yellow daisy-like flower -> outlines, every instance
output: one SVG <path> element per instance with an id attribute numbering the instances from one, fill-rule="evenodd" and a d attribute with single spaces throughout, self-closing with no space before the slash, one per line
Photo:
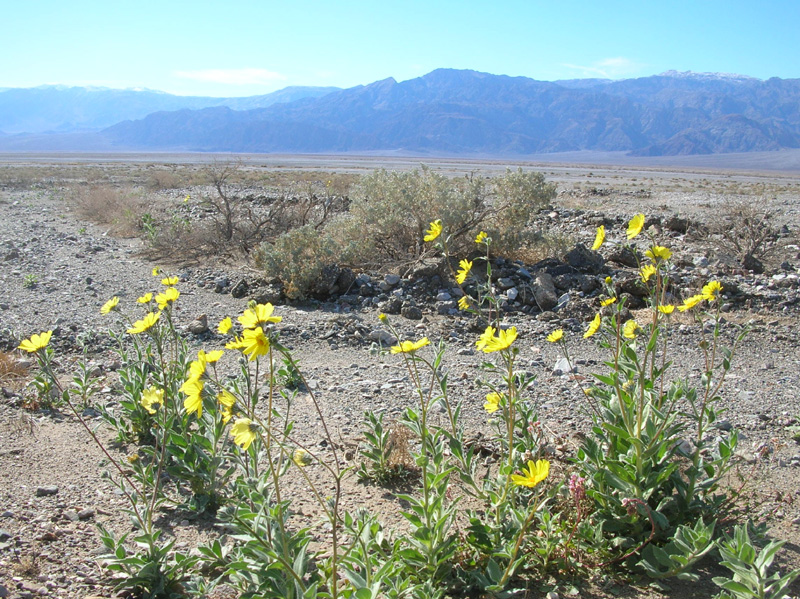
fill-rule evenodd
<path id="1" fill-rule="evenodd" d="M 649 280 L 657 271 L 656 267 L 652 264 L 647 264 L 640 269 L 640 275 L 644 283 L 649 281 Z"/>
<path id="2" fill-rule="evenodd" d="M 234 339 L 226 343 L 225 348 L 231 350 L 239 350 L 245 347 L 245 343 L 243 337 L 235 337 Z"/>
<path id="3" fill-rule="evenodd" d="M 119 297 L 115 296 L 110 299 L 101 307 L 100 312 L 102 314 L 107 314 L 116 308 L 119 302 Z"/>
<path id="4" fill-rule="evenodd" d="M 157 277 L 159 276 L 161 272 L 161 268 L 157 266 L 152 269 L 152 275 L 153 277 Z"/>
<path id="5" fill-rule="evenodd" d="M 658 306 L 658 310 L 663 314 L 668 315 L 672 314 L 674 312 L 675 306 L 670 304 L 666 304 L 668 305 L 662 305 Z"/>
<path id="6" fill-rule="evenodd" d="M 549 461 L 545 460 L 539 460 L 535 463 L 529 459 L 527 469 L 522 469 L 522 475 L 512 475 L 511 478 L 513 483 L 519 486 L 523 486 L 531 488 L 535 487 L 549 475 L 550 465 Z"/>
<path id="7" fill-rule="evenodd" d="M 202 392 L 204 387 L 204 383 L 198 379 L 193 379 L 191 378 L 184 382 L 180 389 L 186 396 L 184 403 L 184 407 L 187 413 L 195 412 L 198 418 L 202 415 L 202 408 L 203 404 L 202 399 Z"/>
<path id="8" fill-rule="evenodd" d="M 170 287 L 178 284 L 179 280 L 180 279 L 176 276 L 172 276 L 174 277 L 167 277 L 162 279 L 161 282 L 164 285 Z"/>
<path id="9" fill-rule="evenodd" d="M 388 322 L 388 316 L 384 313 L 380 313 L 378 317 L 381 322 L 386 323 Z"/>
<path id="10" fill-rule="evenodd" d="M 39 334 L 34 334 L 28 339 L 22 341 L 18 347 L 18 348 L 30 353 L 34 353 L 44 348 L 48 345 L 52 335 L 52 329 L 51 331 L 43 332 Z"/>
<path id="11" fill-rule="evenodd" d="M 601 317 L 599 313 L 597 313 L 588 328 L 584 335 L 584 338 L 588 338 L 592 336 L 599 330 L 601 323 Z"/>
<path id="12" fill-rule="evenodd" d="M 223 406 L 220 412 L 222 419 L 223 424 L 227 424 L 231 419 L 233 415 L 232 409 L 226 406 Z"/>
<path id="13" fill-rule="evenodd" d="M 501 400 L 501 395 L 495 392 L 492 392 L 486 395 L 486 401 L 483 406 L 487 413 L 491 414 L 495 412 L 499 409 L 499 405 Z"/>
<path id="14" fill-rule="evenodd" d="M 480 231 L 476 237 L 474 241 L 478 244 L 485 243 L 488 238 L 488 234 L 484 231 Z"/>
<path id="15" fill-rule="evenodd" d="M 616 302 L 617 298 L 616 297 L 613 297 L 602 300 L 601 301 L 601 307 L 605 307 L 610 305 Z"/>
<path id="16" fill-rule="evenodd" d="M 153 408 L 153 405 L 164 405 L 164 390 L 151 387 L 142 392 L 140 403 L 150 414 L 156 414 L 156 409 Z"/>
<path id="17" fill-rule="evenodd" d="M 220 404 L 221 405 L 228 408 L 232 408 L 236 402 L 236 398 L 230 391 L 224 390 L 217 394 L 217 399 Z"/>
<path id="18" fill-rule="evenodd" d="M 722 290 L 722 286 L 720 282 L 711 280 L 710 282 L 703 286 L 702 290 L 702 294 L 705 299 L 709 301 L 714 301 Z"/>
<path id="19" fill-rule="evenodd" d="M 404 353 L 412 353 L 431 343 L 427 337 L 423 337 L 423 338 L 415 342 L 407 340 L 402 342 L 398 345 L 391 347 L 391 354 Z"/>
<path id="20" fill-rule="evenodd" d="M 459 265 L 460 267 L 456 275 L 456 280 L 459 285 L 463 284 L 469 274 L 474 262 L 465 259 L 460 261 Z"/>
<path id="21" fill-rule="evenodd" d="M 656 263 L 660 261 L 665 261 L 670 259 L 672 255 L 672 251 L 667 248 L 662 246 L 654 246 L 645 252 L 646 256 Z"/>
<path id="22" fill-rule="evenodd" d="M 213 363 L 218 361 L 224 354 L 223 350 L 213 350 L 207 353 L 203 350 L 199 350 L 198 357 L 202 359 L 208 363 Z"/>
<path id="23" fill-rule="evenodd" d="M 557 329 L 552 332 L 548 335 L 546 339 L 551 343 L 555 343 L 559 341 L 563 338 L 563 329 Z"/>
<path id="24" fill-rule="evenodd" d="M 147 314 L 144 318 L 135 322 L 131 328 L 127 329 L 127 332 L 131 334 L 139 334 L 148 330 L 159 321 L 161 312 L 152 312 Z"/>
<path id="25" fill-rule="evenodd" d="M 238 418 L 231 428 L 231 433 L 234 438 L 234 443 L 240 446 L 242 449 L 247 450 L 252 442 L 256 437 L 256 426 L 249 418 Z"/>
<path id="26" fill-rule="evenodd" d="M 689 297 L 686 299 L 682 305 L 678 307 L 679 311 L 684 312 L 693 308 L 700 303 L 706 299 L 704 295 L 700 294 Z"/>
<path id="27" fill-rule="evenodd" d="M 313 459 L 309 452 L 300 448 L 298 448 L 293 451 L 292 457 L 292 461 L 299 467 L 304 467 L 310 465 L 313 461 Z"/>
<path id="28" fill-rule="evenodd" d="M 167 306 L 177 300 L 181 293 L 174 287 L 170 286 L 162 293 L 156 295 L 155 298 L 156 301 L 160 310 L 164 310 Z"/>
<path id="29" fill-rule="evenodd" d="M 489 325 L 476 343 L 477 349 L 481 350 L 485 353 L 490 353 L 504 350 L 511 346 L 517 337 L 517 331 L 516 327 L 512 327 L 506 330 L 501 330 L 497 331 Z"/>
<path id="30" fill-rule="evenodd" d="M 220 334 L 227 334 L 231 330 L 232 326 L 232 319 L 229 317 L 225 317 L 218 325 L 217 329 Z"/>
<path id="31" fill-rule="evenodd" d="M 198 380 L 203 377 L 205 373 L 207 364 L 204 358 L 198 358 L 200 359 L 190 362 L 189 369 L 188 380 Z"/>
<path id="32" fill-rule="evenodd" d="M 637 331 L 639 327 L 635 320 L 632 319 L 625 322 L 623 326 L 623 337 L 630 339 L 635 339 L 637 335 Z"/>
<path id="33" fill-rule="evenodd" d="M 138 303 L 145 304 L 151 302 L 153 298 L 153 294 L 152 293 L 148 293 L 136 299 Z"/>
<path id="34" fill-rule="evenodd" d="M 469 309 L 470 305 L 469 299 L 467 295 L 465 295 L 458 299 L 458 305 L 459 309 L 464 310 L 465 310 Z"/>
<path id="35" fill-rule="evenodd" d="M 627 230 L 627 239 L 630 240 L 634 238 L 640 234 L 643 228 L 645 220 L 645 215 L 640 213 L 634 216 L 629 222 Z"/>
<path id="36" fill-rule="evenodd" d="M 241 341 L 241 349 L 244 354 L 248 356 L 250 361 L 254 361 L 258 355 L 265 355 L 269 352 L 270 346 L 269 340 L 264 333 L 261 327 L 244 331 Z"/>
<path id="37" fill-rule="evenodd" d="M 277 323 L 282 321 L 282 317 L 278 316 L 272 316 L 275 307 L 270 303 L 265 304 L 257 304 L 254 308 L 246 310 L 238 319 L 243 328 L 248 329 L 253 329 L 262 324 L 273 323 Z"/>
<path id="38" fill-rule="evenodd" d="M 603 224 L 597 228 L 596 236 L 593 244 L 591 248 L 594 251 L 598 250 L 604 242 L 605 238 L 605 228 Z"/>
<path id="39" fill-rule="evenodd" d="M 430 226 L 426 233 L 424 237 L 424 241 L 427 242 L 433 241 L 439 237 L 443 230 L 442 221 L 438 219 L 430 223 Z"/>

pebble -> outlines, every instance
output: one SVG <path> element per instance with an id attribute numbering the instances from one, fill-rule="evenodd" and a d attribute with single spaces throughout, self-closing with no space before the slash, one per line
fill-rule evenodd
<path id="1" fill-rule="evenodd" d="M 37 487 L 36 492 L 35 491 L 37 497 L 49 496 L 58 494 L 59 491 L 59 487 L 54 485 L 44 486 Z"/>

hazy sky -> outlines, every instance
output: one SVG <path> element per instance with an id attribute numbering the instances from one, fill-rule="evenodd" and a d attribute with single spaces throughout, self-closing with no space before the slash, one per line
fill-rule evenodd
<path id="1" fill-rule="evenodd" d="M 800 78 L 800 0 L 641 0 L 635 1 L 589 0 L 510 1 L 432 0 L 311 1 L 295 0 L 161 1 L 11 0 L 3 2 L 0 44 L 0 87 L 30 87 L 45 84 L 91 85 L 114 87 L 144 87 L 182 94 L 228 96 L 263 94 L 291 85 L 352 87 L 392 76 L 399 81 L 417 77 L 441 67 L 467 69 L 547 80 L 593 77 L 624 78 L 653 75 L 669 69 L 736 73 L 758 77 Z"/>

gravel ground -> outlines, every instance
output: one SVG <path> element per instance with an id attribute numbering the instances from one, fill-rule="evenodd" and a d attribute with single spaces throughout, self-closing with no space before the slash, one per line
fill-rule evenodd
<path id="1" fill-rule="evenodd" d="M 101 551 L 97 522 L 123 533 L 131 528 L 121 511 L 125 501 L 101 475 L 104 457 L 70 414 L 23 411 L 10 383 L 0 397 L 0 597 L 24 598 L 38 596 L 77 598 L 110 596 L 109 580 L 95 559 Z M 112 295 L 129 304 L 153 287 L 152 263 L 140 257 L 140 240 L 115 238 L 102 228 L 78 219 L 54 190 L 44 186 L 34 190 L 5 189 L 0 196 L 0 341 L 10 351 L 21 337 L 54 328 L 53 343 L 65 374 L 78 358 L 77 342 L 91 339 L 90 361 L 108 378 L 98 400 L 112 403 L 113 355 L 102 334 L 111 324 L 98 310 Z M 723 391 L 727 421 L 742 432 L 740 470 L 748 480 L 747 493 L 752 517 L 767 521 L 774 536 L 788 540 L 780 564 L 800 568 L 800 449 L 786 429 L 800 412 L 800 385 L 797 286 L 778 284 L 785 279 L 732 273 L 751 301 L 737 304 L 725 316 L 731 324 L 750 324 L 751 331 L 735 358 L 734 369 Z M 369 335 L 379 329 L 377 308 L 334 302 L 303 306 L 280 306 L 282 339 L 292 348 L 345 449 L 357 447 L 362 413 L 366 408 L 397 415 L 414 400 L 400 360 L 371 353 Z M 538 377 L 531 393 L 539 404 L 554 462 L 566 466 L 588 421 L 582 410 L 581 381 L 600 366 L 604 356 L 592 342 L 581 339 L 586 320 L 578 310 L 557 315 L 555 321 L 522 312 L 509 313 L 506 322 L 519 328 L 520 366 Z M 427 305 L 421 321 L 392 317 L 407 338 L 446 338 L 451 348 L 447 359 L 452 397 L 465 399 L 468 428 L 477 432 L 486 428 L 482 391 L 476 383 L 480 358 L 473 352 L 475 333 L 458 317 L 438 315 L 434 305 Z M 220 277 L 234 281 L 254 274 L 246 267 L 217 264 L 191 268 L 160 265 L 181 277 L 178 322 L 184 327 L 203 314 L 213 324 L 244 309 L 246 300 L 213 291 Z M 649 197 L 622 194 L 611 198 L 573 192 L 560 196 L 564 230 L 587 230 L 585 216 L 573 212 L 576 205 L 610 214 L 680 209 L 698 218 L 713 218 L 715 204 L 712 196 L 705 196 L 705 205 L 690 194 L 664 191 Z M 386 514 L 389 523 L 398 523 L 396 499 L 384 488 L 359 485 L 353 478 L 346 483 L 344 501 L 350 506 L 362 505 Z M 676 375 L 698 378 L 697 326 L 686 320 L 674 333 Z M 164 517 L 165 527 L 185 550 L 217 534 L 208 523 L 170 512 Z M 577 377 L 554 371 L 558 350 L 544 340 L 547 333 L 560 326 L 570 334 L 570 351 L 578 365 Z M 581 590 L 584 597 L 656 597 L 652 591 L 616 583 L 604 586 L 593 582 Z M 308 399 L 300 395 L 297 428 L 322 439 Z M 671 597 L 710 597 L 716 590 L 707 577 L 698 585 L 675 585 Z M 792 230 L 799 225 L 795 205 L 782 198 L 774 201 Z M 222 339 L 213 333 L 186 336 L 197 349 L 218 347 Z M 298 505 L 310 525 L 313 521 L 312 504 L 301 499 Z M 688 257 L 705 251 L 703 247 L 671 246 Z M 796 249 L 789 257 L 793 274 L 798 266 Z M 122 455 L 134 451 L 125 447 L 112 449 Z M 100 427 L 100 434 L 110 441 L 112 433 Z M 713 267 L 697 276 L 716 275 Z"/>

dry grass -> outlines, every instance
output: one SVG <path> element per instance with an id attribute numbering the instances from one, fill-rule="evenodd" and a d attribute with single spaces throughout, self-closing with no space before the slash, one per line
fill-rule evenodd
<path id="1" fill-rule="evenodd" d="M 126 236 L 136 236 L 143 230 L 143 216 L 148 213 L 150 203 L 145 195 L 138 189 L 131 187 L 117 187 L 106 184 L 98 185 L 74 186 L 67 197 L 76 208 L 81 217 L 101 225 L 108 226 L 115 235 Z"/>
<path id="2" fill-rule="evenodd" d="M 27 369 L 22 365 L 18 361 L 13 354 L 6 352 L 0 350 L 0 385 L 11 388 L 16 390 L 20 388 L 27 374 Z"/>

